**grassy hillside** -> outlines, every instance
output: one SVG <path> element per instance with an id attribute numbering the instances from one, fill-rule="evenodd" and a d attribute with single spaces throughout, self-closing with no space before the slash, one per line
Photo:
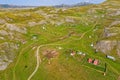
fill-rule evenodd
<path id="1" fill-rule="evenodd" d="M 0 9 L 0 80 L 69 80 L 119 80 L 120 76 L 120 9 L 119 0 L 107 0 L 106 2 L 96 5 L 92 5 L 79 7 L 65 8 L 42 7 L 31 9 Z M 93 62 L 98 59 L 98 65 L 94 65 Z M 105 57 L 108 55 L 115 59 L 115 60 L 107 58 Z M 88 61 L 89 57 L 94 60 L 90 63 Z"/>

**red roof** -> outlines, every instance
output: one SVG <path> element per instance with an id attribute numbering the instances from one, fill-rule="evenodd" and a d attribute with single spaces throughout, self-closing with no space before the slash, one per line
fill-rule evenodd
<path id="1" fill-rule="evenodd" d="M 93 60 L 90 58 L 88 59 L 88 63 L 92 63 Z"/>
<path id="2" fill-rule="evenodd" d="M 93 64 L 96 65 L 98 65 L 99 61 L 97 60 L 98 59 L 94 60 Z"/>

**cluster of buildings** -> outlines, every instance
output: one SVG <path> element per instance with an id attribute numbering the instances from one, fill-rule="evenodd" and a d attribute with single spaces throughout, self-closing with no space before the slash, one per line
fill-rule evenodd
<path id="1" fill-rule="evenodd" d="M 99 64 L 99 60 L 97 59 L 88 58 L 88 63 L 93 63 L 91 64 L 98 65 Z"/>
<path id="2" fill-rule="evenodd" d="M 87 63 L 92 64 L 96 66 L 100 64 L 100 60 L 99 59 L 89 58 L 87 59 Z M 76 56 L 74 55 L 78 54 L 83 56 L 87 56 L 85 55 L 87 54 L 79 51 L 71 51 L 70 55 L 72 56 Z M 106 55 L 106 58 L 110 59 L 114 61 L 116 60 L 116 58 L 112 56 L 108 55 Z M 105 68 L 103 73 L 104 77 L 106 74 L 107 64 L 105 62 Z"/>
<path id="3" fill-rule="evenodd" d="M 72 51 L 70 55 L 73 56 L 76 54 L 82 55 L 85 56 L 86 54 L 82 52 L 78 51 Z"/>

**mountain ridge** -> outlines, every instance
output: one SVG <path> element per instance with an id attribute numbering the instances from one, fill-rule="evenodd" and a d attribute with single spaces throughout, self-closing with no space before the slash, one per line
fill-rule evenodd
<path id="1" fill-rule="evenodd" d="M 37 7 L 35 6 L 28 6 L 16 5 L 4 4 L 0 4 L 0 8 L 22 8 L 33 7 Z"/>
<path id="2" fill-rule="evenodd" d="M 55 5 L 51 6 L 53 7 L 59 8 L 64 7 L 76 7 L 90 5 L 94 3 L 85 2 L 81 2 L 79 3 L 69 5 L 65 4 L 57 5 L 53 6 Z M 21 8 L 34 7 L 42 7 L 40 6 L 30 6 L 18 5 L 6 4 L 0 4 L 0 8 Z"/>

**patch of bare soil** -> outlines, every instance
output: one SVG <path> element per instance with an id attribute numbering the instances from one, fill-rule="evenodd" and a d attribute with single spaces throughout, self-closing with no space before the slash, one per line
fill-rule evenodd
<path id="1" fill-rule="evenodd" d="M 120 76 L 119 75 L 118 80 L 120 80 Z"/>
<path id="2" fill-rule="evenodd" d="M 58 52 L 54 49 L 48 49 L 44 51 L 43 54 L 43 55 L 49 59 L 56 57 L 58 54 Z"/>

